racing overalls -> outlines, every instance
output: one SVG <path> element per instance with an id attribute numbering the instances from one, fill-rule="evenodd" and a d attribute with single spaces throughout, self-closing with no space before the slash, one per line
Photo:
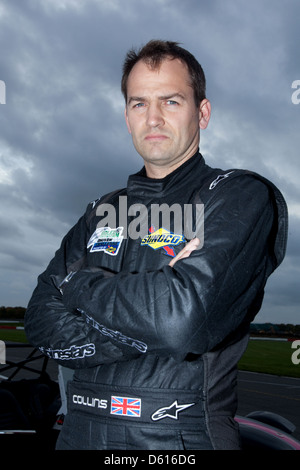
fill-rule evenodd
<path id="1" fill-rule="evenodd" d="M 142 449 L 146 450 L 219 449 L 240 449 L 238 426 L 234 419 L 237 407 L 237 364 L 247 345 L 249 325 L 261 307 L 266 280 L 284 258 L 287 234 L 287 209 L 283 196 L 271 182 L 249 171 L 212 169 L 206 163 L 199 152 L 162 180 L 147 178 L 144 169 L 129 177 L 127 187 L 90 203 L 85 213 L 64 238 L 61 245 L 46 270 L 40 275 L 26 312 L 25 329 L 29 342 L 65 367 L 74 369 L 73 380 L 68 383 L 68 411 L 57 444 L 57 449 Z M 200 247 L 171 267 L 168 262 L 185 246 L 188 239 L 201 233 Z M 169 211 L 169 227 L 160 210 Z M 178 227 L 178 213 L 182 221 Z"/>

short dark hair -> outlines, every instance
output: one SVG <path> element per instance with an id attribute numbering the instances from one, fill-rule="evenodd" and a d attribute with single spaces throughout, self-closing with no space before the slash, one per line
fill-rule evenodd
<path id="1" fill-rule="evenodd" d="M 134 66 L 138 61 L 142 60 L 150 67 L 154 69 L 158 68 L 163 60 L 167 58 L 181 60 L 187 66 L 191 81 L 191 85 L 194 91 L 194 96 L 197 107 L 206 96 L 206 81 L 204 72 L 201 66 L 194 56 L 188 51 L 180 46 L 177 42 L 157 40 L 151 40 L 137 51 L 135 49 L 131 49 L 126 55 L 123 66 L 123 72 L 121 84 L 121 90 L 127 103 L 127 84 L 129 75 Z"/>

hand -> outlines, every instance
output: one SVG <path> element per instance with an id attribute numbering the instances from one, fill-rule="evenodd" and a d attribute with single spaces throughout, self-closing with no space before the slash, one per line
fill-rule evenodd
<path id="1" fill-rule="evenodd" d="M 197 238 L 193 238 L 195 239 L 190 240 L 184 248 L 170 261 L 169 266 L 173 267 L 174 265 L 178 260 L 186 258 L 190 256 L 191 252 L 195 250 L 199 246 L 200 242 L 201 241 Z"/>

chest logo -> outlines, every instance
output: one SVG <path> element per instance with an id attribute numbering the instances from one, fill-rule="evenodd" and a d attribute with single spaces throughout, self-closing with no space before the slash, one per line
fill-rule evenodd
<path id="1" fill-rule="evenodd" d="M 102 251 L 108 254 L 113 256 L 117 255 L 123 239 L 122 233 L 123 231 L 123 227 L 120 227 L 113 229 L 109 227 L 98 227 L 92 235 L 89 241 L 88 240 L 87 248 L 90 248 L 90 252 L 97 252 Z"/>
<path id="2" fill-rule="evenodd" d="M 168 256 L 175 257 L 175 252 L 172 246 L 175 246 L 186 241 L 183 235 L 171 233 L 163 228 L 159 228 L 159 229 L 155 231 L 154 227 L 150 227 L 149 232 L 150 232 L 147 236 L 142 239 L 141 244 L 142 246 L 145 245 L 149 246 L 155 250 L 162 248 Z"/>

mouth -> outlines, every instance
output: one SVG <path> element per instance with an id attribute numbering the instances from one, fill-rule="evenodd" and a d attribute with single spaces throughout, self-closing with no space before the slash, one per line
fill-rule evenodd
<path id="1" fill-rule="evenodd" d="M 169 138 L 165 135 L 161 134 L 150 134 L 145 137 L 146 142 L 147 141 L 162 141 L 167 139 Z"/>

